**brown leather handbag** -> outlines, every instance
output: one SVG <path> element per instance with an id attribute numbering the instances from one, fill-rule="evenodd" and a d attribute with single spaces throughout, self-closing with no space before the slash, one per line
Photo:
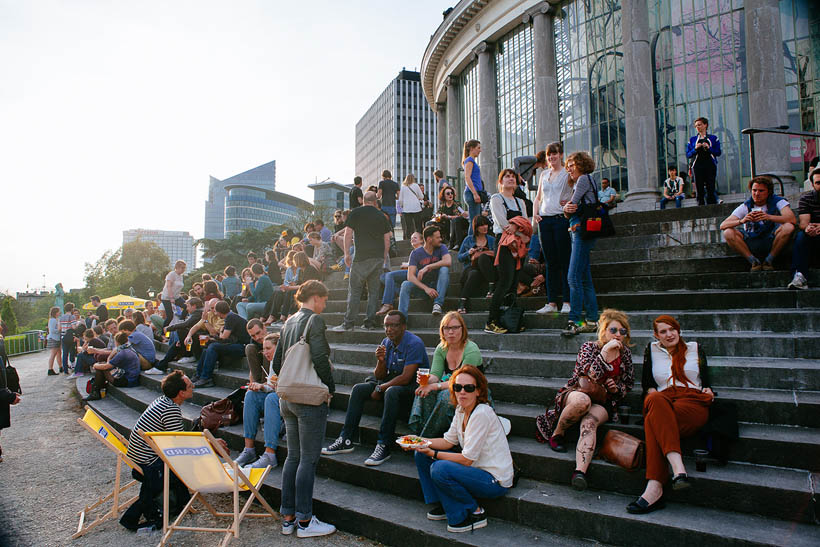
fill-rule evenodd
<path id="1" fill-rule="evenodd" d="M 600 456 L 607 461 L 629 470 L 633 470 L 641 468 L 645 466 L 645 443 L 636 437 L 620 431 L 609 429 L 606 434 L 599 452 Z"/>
<path id="2" fill-rule="evenodd" d="M 588 395 L 593 403 L 604 405 L 606 403 L 607 397 L 607 390 L 603 385 L 594 381 L 587 376 L 579 376 L 575 391 L 579 391 Z"/>
<path id="3" fill-rule="evenodd" d="M 241 418 L 234 408 L 233 402 L 229 399 L 225 398 L 209 404 L 202 408 L 200 417 L 202 428 L 214 431 L 222 426 L 232 425 L 238 422 Z"/>

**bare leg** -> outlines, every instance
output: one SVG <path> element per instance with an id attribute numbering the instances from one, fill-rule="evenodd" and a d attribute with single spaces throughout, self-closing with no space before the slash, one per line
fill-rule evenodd
<path id="1" fill-rule="evenodd" d="M 566 398 L 566 404 L 560 415 L 559 420 L 553 432 L 553 435 L 563 435 L 567 429 L 579 421 L 584 416 L 588 413 L 592 404 L 589 395 L 576 391 L 568 394 Z"/>
<path id="2" fill-rule="evenodd" d="M 663 493 L 663 486 L 660 481 L 654 480 L 648 480 L 644 493 L 641 495 L 647 502 L 650 505 L 654 503 L 659 499 L 660 499 Z"/>
<path id="3" fill-rule="evenodd" d="M 58 366 L 61 361 L 61 347 L 56 347 L 51 350 L 49 361 L 49 369 L 53 371 L 53 364 L 56 357 L 58 364 Z"/>
<path id="4" fill-rule="evenodd" d="M 586 415 L 582 418 L 580 426 L 580 437 L 576 449 L 576 470 L 586 473 L 592 461 L 596 445 L 596 437 L 597 427 L 608 420 L 608 412 L 600 405 L 594 404 Z"/>
<path id="5" fill-rule="evenodd" d="M 730 228 L 723 231 L 724 238 L 729 246 L 729 247 L 742 256 L 748 259 L 752 254 L 745 242 L 744 243 L 743 237 L 740 232 L 733 228 Z"/>
<path id="6" fill-rule="evenodd" d="M 683 473 L 687 473 L 685 467 L 683 463 L 681 454 L 677 452 L 670 452 L 665 455 L 667 459 L 670 463 L 673 471 L 673 476 Z"/>
<path id="7" fill-rule="evenodd" d="M 794 229 L 794 224 L 782 224 L 775 232 L 775 236 L 770 253 L 773 257 L 778 256 L 784 247 L 791 239 Z"/>

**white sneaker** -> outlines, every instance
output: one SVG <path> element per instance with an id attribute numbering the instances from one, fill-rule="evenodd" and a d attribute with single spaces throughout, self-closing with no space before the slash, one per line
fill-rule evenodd
<path id="1" fill-rule="evenodd" d="M 571 310 L 571 308 L 568 302 L 564 302 L 561 309 L 560 313 L 565 314 L 569 314 Z"/>
<path id="2" fill-rule="evenodd" d="M 558 310 L 557 306 L 547 303 L 545 306 L 537 310 L 536 311 L 535 313 L 542 315 L 546 314 L 551 313 L 557 312 Z"/>
<path id="3" fill-rule="evenodd" d="M 323 536 L 333 534 L 336 530 L 335 526 L 321 521 L 314 516 L 313 516 L 308 526 L 304 527 L 300 524 L 297 524 L 297 537 L 301 538 Z"/>
<path id="4" fill-rule="evenodd" d="M 176 363 L 183 364 L 196 362 L 196 358 L 192 356 L 188 356 L 186 357 L 180 358 Z"/>
<path id="5" fill-rule="evenodd" d="M 256 453 L 254 449 L 250 449 L 246 448 L 240 454 L 235 461 L 236 465 L 240 467 L 244 467 L 253 462 L 257 459 Z"/>
<path id="6" fill-rule="evenodd" d="M 149 375 L 163 375 L 166 373 L 165 372 L 155 367 L 153 367 L 143 372 L 146 374 Z"/>
<path id="7" fill-rule="evenodd" d="M 792 281 L 788 285 L 788 289 L 795 290 L 800 290 L 808 288 L 807 280 L 801 272 L 796 272 L 794 276 Z"/>
<path id="8" fill-rule="evenodd" d="M 250 467 L 253 468 L 265 468 L 269 466 L 272 468 L 276 468 L 278 464 L 275 454 L 265 451 L 263 455 L 254 462 Z"/>
<path id="9" fill-rule="evenodd" d="M 432 310 L 432 315 L 435 317 L 440 316 L 442 313 L 442 306 L 437 303 L 433 305 Z"/>

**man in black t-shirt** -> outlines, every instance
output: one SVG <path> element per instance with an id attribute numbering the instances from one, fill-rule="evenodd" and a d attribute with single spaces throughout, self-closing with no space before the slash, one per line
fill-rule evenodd
<path id="1" fill-rule="evenodd" d="M 388 258 L 392 228 L 383 212 L 377 208 L 377 195 L 371 191 L 364 193 L 364 206 L 353 210 L 348 217 L 344 238 L 344 252 L 346 265 L 350 266 L 349 288 L 346 313 L 343 323 L 332 330 L 339 331 L 353 330 L 359 309 L 359 304 L 363 288 L 366 282 L 368 289 L 368 302 L 364 329 L 376 329 L 376 313 L 379 307 L 380 285 L 380 275 Z M 351 246 L 355 239 L 355 258 L 351 257 Z"/>
<path id="2" fill-rule="evenodd" d="M 389 217 L 391 226 L 395 228 L 396 214 L 396 202 L 400 188 L 398 184 L 392 180 L 392 173 L 388 170 L 384 170 L 382 174 L 382 180 L 379 182 L 377 195 L 377 199 L 381 201 L 381 208 Z"/>
<path id="3" fill-rule="evenodd" d="M 98 324 L 102 325 L 108 320 L 109 316 L 107 308 L 104 304 L 102 304 L 99 296 L 95 295 L 91 297 L 91 301 L 92 305 L 96 307 L 95 318 Z"/>
<path id="4" fill-rule="evenodd" d="M 814 168 L 808 177 L 812 184 L 812 190 L 801 195 L 799 200 L 798 211 L 798 229 L 792 252 L 792 270 L 793 280 L 788 284 L 788 289 L 808 289 L 807 277 L 811 256 L 817 257 L 820 252 L 820 168 Z"/>
<path id="5" fill-rule="evenodd" d="M 362 179 L 359 175 L 354 178 L 354 187 L 350 190 L 349 195 L 349 209 L 352 210 L 359 207 L 363 204 L 363 193 L 361 188 L 362 184 Z"/>
<path id="6" fill-rule="evenodd" d="M 240 358 L 245 355 L 245 345 L 251 342 L 246 326 L 247 321 L 237 314 L 231 311 L 228 302 L 220 301 L 215 305 L 214 310 L 219 317 L 224 320 L 224 325 L 220 333 L 218 342 L 213 342 L 208 345 L 197 363 L 197 372 L 193 379 L 196 388 L 214 387 L 212 376 L 217 361 L 225 357 L 235 357 Z"/>

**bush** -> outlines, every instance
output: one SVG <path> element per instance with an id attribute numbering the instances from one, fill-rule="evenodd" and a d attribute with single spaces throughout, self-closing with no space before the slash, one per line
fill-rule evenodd
<path id="1" fill-rule="evenodd" d="M 13 298 L 9 296 L 4 298 L 0 307 L 0 316 L 5 323 L 7 328 L 7 335 L 12 335 L 17 334 L 18 330 L 17 318 L 12 305 Z"/>

